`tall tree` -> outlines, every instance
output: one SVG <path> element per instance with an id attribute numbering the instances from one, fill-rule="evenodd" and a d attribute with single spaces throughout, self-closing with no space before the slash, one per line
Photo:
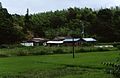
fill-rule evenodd
<path id="1" fill-rule="evenodd" d="M 31 39 L 33 36 L 32 27 L 32 23 L 31 18 L 29 14 L 29 9 L 27 9 L 27 14 L 25 15 L 24 22 L 23 32 L 26 34 L 26 39 Z"/>
<path id="2" fill-rule="evenodd" d="M 13 43 L 17 42 L 21 40 L 22 40 L 21 33 L 19 32 L 18 31 L 14 26 L 13 24 L 13 20 L 12 16 L 8 13 L 7 9 L 3 8 L 1 8 L 0 11 L 0 44 Z"/>

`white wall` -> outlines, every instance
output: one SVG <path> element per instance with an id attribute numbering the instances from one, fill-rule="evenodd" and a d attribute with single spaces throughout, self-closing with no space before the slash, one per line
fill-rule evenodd
<path id="1" fill-rule="evenodd" d="M 27 43 L 21 43 L 21 45 L 26 46 L 34 46 L 33 42 L 29 43 L 25 42 Z"/>

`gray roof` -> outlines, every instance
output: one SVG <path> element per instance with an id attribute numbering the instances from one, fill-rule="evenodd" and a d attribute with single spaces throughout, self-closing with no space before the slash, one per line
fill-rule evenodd
<path id="1" fill-rule="evenodd" d="M 35 38 L 31 39 L 31 41 L 36 42 L 48 41 L 47 40 L 49 39 L 43 38 Z"/>
<path id="2" fill-rule="evenodd" d="M 72 42 L 74 40 L 75 41 L 79 41 L 81 39 L 79 38 L 73 38 L 75 39 L 69 38 L 71 39 L 65 39 L 62 41 L 67 42 Z"/>
<path id="3" fill-rule="evenodd" d="M 52 40 L 64 40 L 66 38 L 64 37 L 56 37 Z"/>

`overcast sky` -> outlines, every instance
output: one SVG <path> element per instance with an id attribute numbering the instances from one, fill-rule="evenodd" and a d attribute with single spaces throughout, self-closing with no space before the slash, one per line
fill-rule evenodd
<path id="1" fill-rule="evenodd" d="M 76 7 L 80 8 L 87 7 L 91 8 L 96 9 L 103 7 L 103 8 L 105 7 L 109 7 L 114 6 L 112 7 L 116 6 L 120 6 L 120 0 L 0 0 L 1 3 L 2 1 L 2 6 L 8 9 L 9 13 L 13 14 L 15 13 L 20 14 L 24 14 L 26 13 L 26 9 L 29 8 L 30 10 L 30 12 L 31 14 L 41 12 L 49 11 L 53 10 L 51 11 L 66 9 L 70 7 Z"/>

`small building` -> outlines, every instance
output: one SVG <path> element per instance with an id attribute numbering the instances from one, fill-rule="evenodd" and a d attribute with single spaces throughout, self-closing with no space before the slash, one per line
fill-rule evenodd
<path id="1" fill-rule="evenodd" d="M 32 41 L 34 44 L 34 46 L 44 45 L 42 44 L 50 39 L 42 38 L 34 38 L 29 41 Z"/>
<path id="2" fill-rule="evenodd" d="M 25 41 L 22 42 L 21 45 L 26 46 L 37 46 L 42 45 L 47 41 L 49 40 L 45 38 L 33 38 L 33 39 Z"/>
<path id="3" fill-rule="evenodd" d="M 97 40 L 93 38 L 82 38 L 81 44 L 83 45 L 81 46 L 91 46 L 95 45 Z"/>
<path id="4" fill-rule="evenodd" d="M 65 45 L 70 46 L 74 45 L 73 44 L 77 46 L 78 45 L 80 45 L 80 38 L 67 38 L 63 40 L 64 44 Z"/>
<path id="5" fill-rule="evenodd" d="M 93 38 L 82 38 L 83 42 L 96 42 L 97 40 Z"/>
<path id="6" fill-rule="evenodd" d="M 30 41 L 22 41 L 24 42 L 20 43 L 21 45 L 29 47 L 27 46 L 34 46 L 34 43 Z"/>
<path id="7" fill-rule="evenodd" d="M 60 46 L 59 45 L 63 44 L 63 41 L 47 41 L 47 45 L 51 45 L 49 46 L 54 45 Z"/>

